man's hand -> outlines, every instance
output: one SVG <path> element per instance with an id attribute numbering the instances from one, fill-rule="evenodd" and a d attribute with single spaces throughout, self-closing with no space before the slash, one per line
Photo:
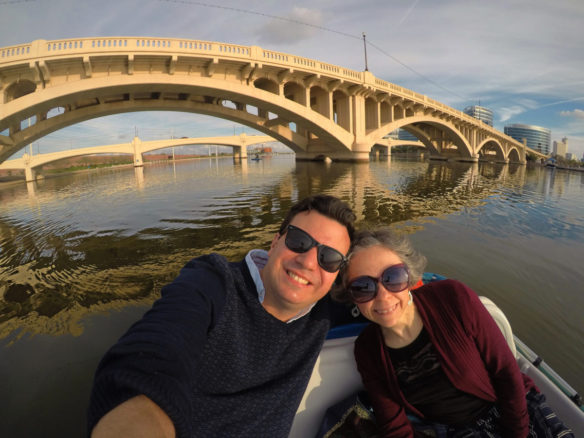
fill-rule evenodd
<path id="1" fill-rule="evenodd" d="M 132 398 L 121 404 L 103 416 L 94 428 L 91 435 L 92 438 L 110 438 L 114 437 L 141 438 L 175 438 L 175 431 L 173 423 L 165 412 L 155 403 L 143 394 Z"/>

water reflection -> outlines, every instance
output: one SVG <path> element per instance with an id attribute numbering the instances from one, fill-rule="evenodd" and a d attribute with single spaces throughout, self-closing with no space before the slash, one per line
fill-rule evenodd
<path id="1" fill-rule="evenodd" d="M 134 167 L 134 171 L 136 180 L 136 185 L 139 190 L 142 190 L 144 187 L 144 168 L 140 166 L 141 167 Z M 174 167 L 174 162 L 173 164 L 173 169 Z"/>
<path id="2" fill-rule="evenodd" d="M 584 175 L 510 165 L 405 161 L 397 157 L 364 164 L 294 162 L 293 158 L 267 158 L 257 162 L 212 157 L 208 159 L 150 165 L 140 168 L 110 169 L 58 176 L 33 183 L 31 191 L 26 183 L 0 186 L 0 340 L 2 344 L 0 367 L 0 389 L 10 408 L 0 410 L 0 436 L 22 430 L 22 436 L 83 436 L 85 406 L 92 375 L 102 353 L 157 297 L 162 286 L 172 280 L 187 260 L 203 253 L 218 252 L 235 261 L 253 247 L 267 247 L 291 204 L 310 194 L 320 192 L 338 196 L 350 204 L 358 214 L 359 226 L 391 224 L 409 232 L 430 261 L 430 269 L 468 283 L 502 307 L 518 335 L 582 392 L 581 310 L 584 306 L 584 296 L 579 291 L 584 230 Z M 31 412 L 42 412 L 45 417 L 30 423 Z M 54 426 L 64 413 L 68 414 L 58 426 Z"/>
<path id="3" fill-rule="evenodd" d="M 246 159 L 234 164 L 227 159 L 212 158 L 203 162 L 167 164 L 133 168 L 133 178 L 129 178 L 128 169 L 71 176 L 56 181 L 44 180 L 37 195 L 32 195 L 27 183 L 28 197 L 19 192 L 4 195 L 0 221 L 1 239 L 0 272 L 0 339 L 18 328 L 21 332 L 50 333 L 79 332 L 79 319 L 88 313 L 154 299 L 162 285 L 173 278 L 185 261 L 198 254 L 217 251 L 231 258 L 239 258 L 252 247 L 267 247 L 280 222 L 293 203 L 311 193 L 328 193 L 342 198 L 353 207 L 361 223 L 380 224 L 413 221 L 415 229 L 426 218 L 434 218 L 483 204 L 503 180 L 508 184 L 522 186 L 526 172 L 517 169 L 512 175 L 506 166 L 433 162 L 382 162 L 378 165 L 310 162 L 270 162 L 269 158 L 249 166 Z"/>

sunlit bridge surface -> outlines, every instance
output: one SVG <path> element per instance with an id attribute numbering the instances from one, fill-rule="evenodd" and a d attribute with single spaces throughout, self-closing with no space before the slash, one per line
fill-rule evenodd
<path id="1" fill-rule="evenodd" d="M 0 48 L 0 75 L 3 91 L 0 95 L 0 162 L 27 145 L 51 132 L 95 117 L 142 110 L 163 110 L 192 112 L 228 119 L 253 128 L 292 148 L 298 160 L 330 158 L 334 161 L 367 161 L 373 146 L 389 149 L 391 145 L 386 135 L 401 128 L 416 136 L 432 157 L 476 161 L 482 158 L 502 162 L 525 162 L 526 146 L 477 119 L 426 96 L 377 78 L 369 71 L 359 72 L 319 61 L 257 47 L 195 40 L 113 37 L 50 41 L 40 40 L 16 46 Z"/>

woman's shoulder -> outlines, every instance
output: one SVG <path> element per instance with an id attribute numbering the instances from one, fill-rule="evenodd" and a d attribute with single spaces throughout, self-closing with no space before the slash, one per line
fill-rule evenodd
<path id="1" fill-rule="evenodd" d="M 414 293 L 421 297 L 424 297 L 430 299 L 447 299 L 454 296 L 465 296 L 474 293 L 466 284 L 454 279 L 443 279 L 445 280 L 434 281 L 416 289 Z"/>
<path id="2" fill-rule="evenodd" d="M 471 309 L 480 302 L 478 295 L 469 287 L 460 281 L 453 279 L 445 279 L 427 284 L 413 292 L 422 306 L 428 310 L 432 309 L 438 313 L 440 309 L 451 308 L 458 309 L 458 311 L 463 311 L 463 309 Z"/>

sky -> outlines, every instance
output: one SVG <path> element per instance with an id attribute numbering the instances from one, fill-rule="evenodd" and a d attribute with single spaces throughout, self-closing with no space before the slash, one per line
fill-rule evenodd
<path id="1" fill-rule="evenodd" d="M 194 39 L 248 45 L 310 58 L 359 71 L 366 69 L 362 33 L 366 33 L 368 70 L 377 77 L 428 96 L 459 110 L 477 103 L 494 111 L 494 127 L 502 131 L 505 125 L 516 123 L 531 124 L 552 129 L 552 141 L 568 137 L 568 151 L 580 159 L 584 154 L 584 0 L 303 0 L 292 2 L 260 0 L 215 0 L 211 3 L 184 0 L 0 0 L 0 47 L 33 41 L 104 36 L 139 36 Z M 142 140 L 180 136 L 195 137 L 259 133 L 234 122 L 196 114 L 160 112 L 135 112 L 95 119 L 57 131 L 35 142 L 33 152 L 45 153 L 56 150 L 130 141 L 136 132 Z"/>

